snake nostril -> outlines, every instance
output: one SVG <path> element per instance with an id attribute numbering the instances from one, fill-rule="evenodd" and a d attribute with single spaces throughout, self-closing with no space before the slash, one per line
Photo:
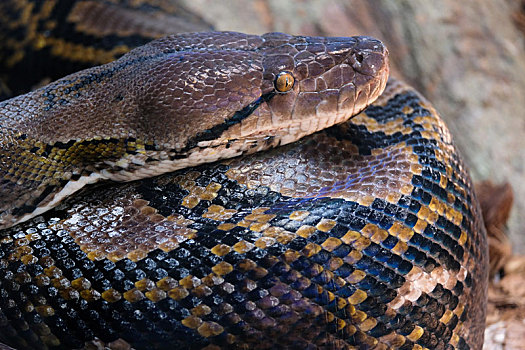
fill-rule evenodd
<path id="1" fill-rule="evenodd" d="M 354 70 L 364 75 L 373 76 L 379 73 L 388 63 L 388 59 L 386 55 L 382 53 L 378 52 L 372 52 L 368 51 L 366 52 L 357 52 L 353 54 L 350 58 L 350 62 Z"/>
<path id="2" fill-rule="evenodd" d="M 348 61 L 354 70 L 359 73 L 369 76 L 373 76 L 381 72 L 384 68 L 388 66 L 388 52 L 385 46 L 378 40 L 367 37 L 360 37 L 356 45 L 352 47 L 350 54 L 348 57 Z"/>

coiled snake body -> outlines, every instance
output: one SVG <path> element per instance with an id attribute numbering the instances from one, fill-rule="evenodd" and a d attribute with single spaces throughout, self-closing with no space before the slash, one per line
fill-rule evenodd
<path id="1" fill-rule="evenodd" d="M 386 79 L 386 52 L 380 42 L 367 38 L 313 38 L 271 34 L 261 36 L 215 32 L 166 37 L 133 51 L 114 63 L 78 73 L 0 104 L 1 143 L 0 258 L 0 342 L 20 349 L 79 348 L 104 344 L 113 348 L 244 348 L 480 349 L 482 341 L 486 294 L 486 240 L 470 179 L 453 146 L 449 132 L 433 108 L 412 89 L 392 79 L 378 100 L 351 120 L 293 142 L 303 136 L 344 120 L 362 109 L 382 92 Z M 100 179 L 127 181 L 137 178 L 141 181 L 102 184 L 60 201 L 84 185 Z M 279 145 L 288 144 L 273 150 L 195 167 L 191 166 Z M 183 168 L 175 172 L 155 177 L 149 176 Z"/>

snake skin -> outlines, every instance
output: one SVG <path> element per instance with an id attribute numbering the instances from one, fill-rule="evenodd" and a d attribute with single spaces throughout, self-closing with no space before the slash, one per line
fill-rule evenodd
<path id="1" fill-rule="evenodd" d="M 378 101 L 350 121 L 275 150 L 124 184 L 105 184 L 84 190 L 42 216 L 0 232 L 0 341 L 18 349 L 74 348 L 201 349 L 481 349 L 485 315 L 487 267 L 487 249 L 485 233 L 469 176 L 455 149 L 448 130 L 430 104 L 410 88 L 392 79 Z"/>
<path id="2" fill-rule="evenodd" d="M 135 49 L 116 61 L 72 74 L 34 91 L 0 103 L 0 222 L 0 228 L 6 228 L 49 210 L 63 199 L 86 185 L 103 180 L 130 181 L 222 159 L 252 153 L 296 141 L 302 137 L 344 121 L 364 109 L 383 92 L 388 76 L 388 52 L 380 41 L 367 37 L 333 38 L 295 36 L 279 33 L 268 33 L 261 36 L 230 32 L 204 32 L 167 36 Z M 290 84 L 278 85 L 283 73 L 290 80 Z"/>
<path id="3" fill-rule="evenodd" d="M 1 0 L 0 6 L 0 80 L 4 81 L 6 90 L 0 84 L 0 98 L 19 95 L 45 82 L 53 81 L 66 75 L 97 65 L 108 63 L 128 52 L 133 48 L 145 44 L 154 39 L 170 34 L 184 32 L 208 31 L 212 29 L 210 25 L 173 0 L 31 0 Z"/>

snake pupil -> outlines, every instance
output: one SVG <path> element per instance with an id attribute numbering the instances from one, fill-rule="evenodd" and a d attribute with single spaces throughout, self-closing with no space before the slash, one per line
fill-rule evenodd
<path id="1" fill-rule="evenodd" d="M 277 91 L 282 92 L 286 92 L 292 89 L 294 84 L 294 79 L 293 75 L 289 72 L 283 71 L 285 72 L 280 72 L 277 77 L 275 83 L 275 87 Z"/>

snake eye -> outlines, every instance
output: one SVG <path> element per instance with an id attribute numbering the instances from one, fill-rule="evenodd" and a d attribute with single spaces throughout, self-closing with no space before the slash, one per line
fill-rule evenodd
<path id="1" fill-rule="evenodd" d="M 286 92 L 292 89 L 293 88 L 295 79 L 291 73 L 286 71 L 283 71 L 278 74 L 274 84 L 275 85 L 275 89 L 280 92 Z"/>

